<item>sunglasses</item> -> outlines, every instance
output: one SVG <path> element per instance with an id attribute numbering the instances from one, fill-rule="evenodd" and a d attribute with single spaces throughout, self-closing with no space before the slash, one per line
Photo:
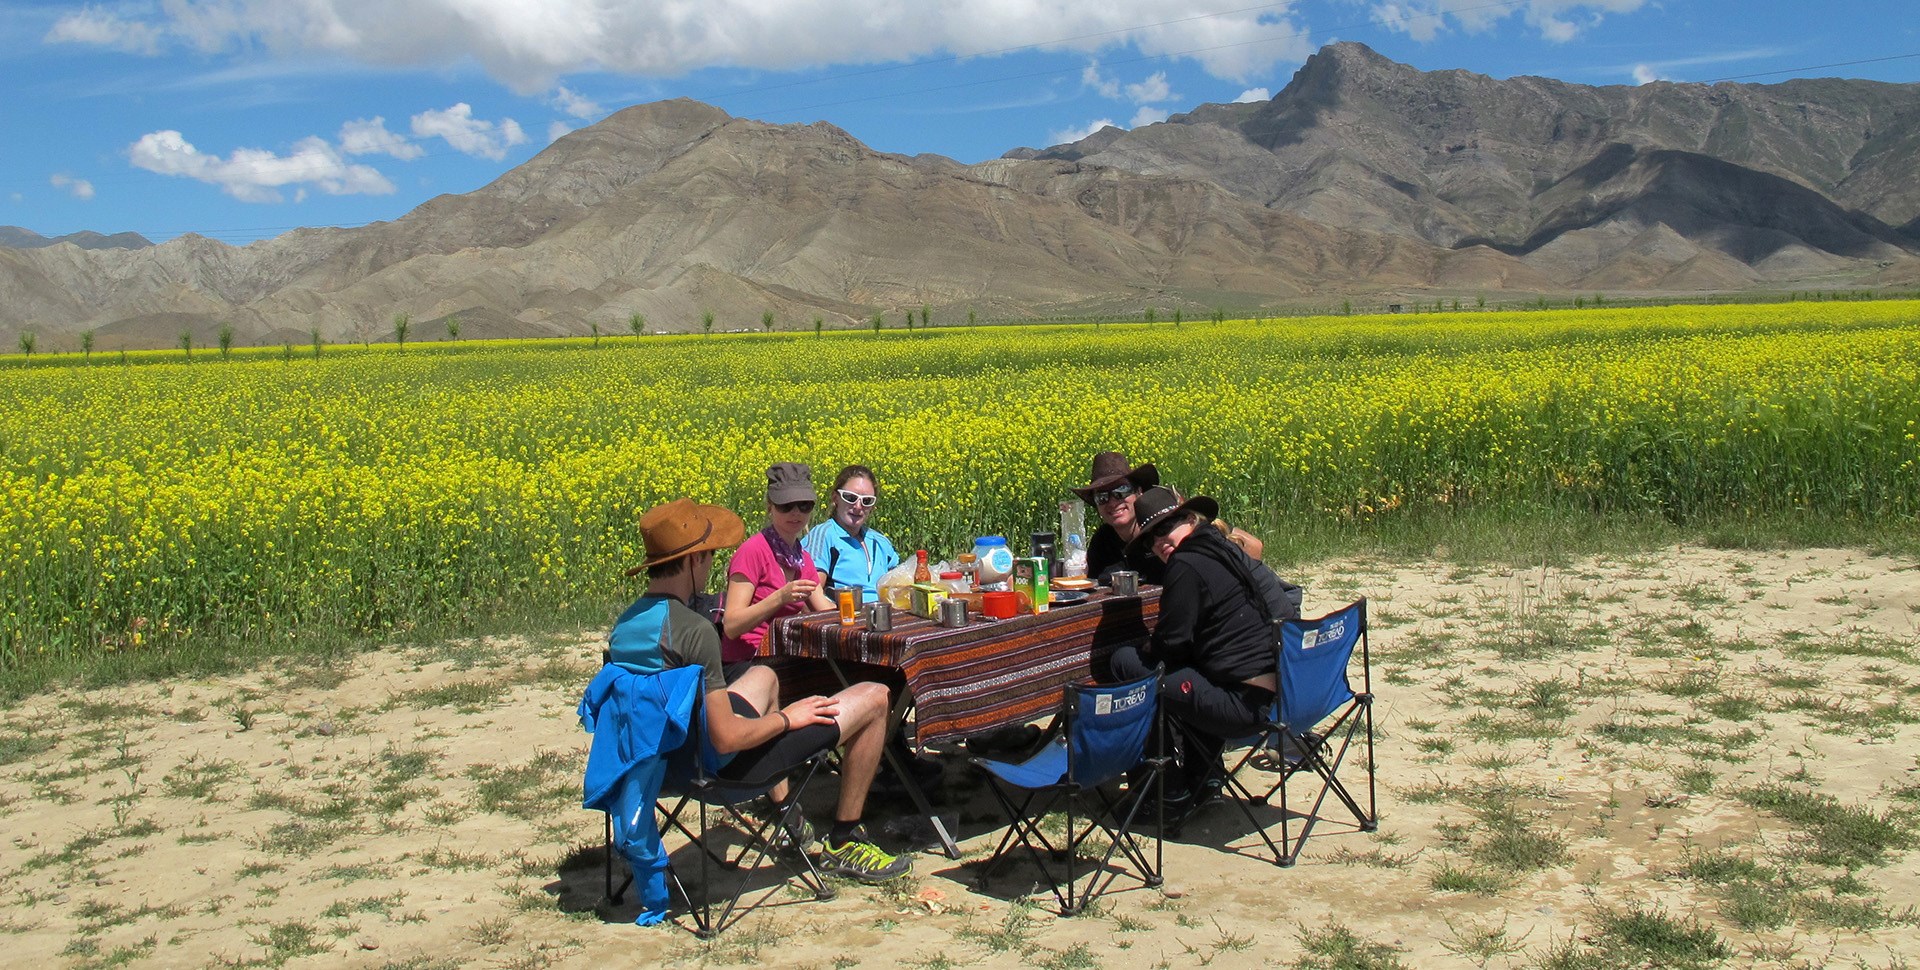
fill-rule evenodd
<path id="1" fill-rule="evenodd" d="M 811 514 L 817 503 L 811 500 L 803 500 L 786 503 L 779 503 L 774 506 L 776 510 L 782 513 L 802 512 Z"/>
<path id="2" fill-rule="evenodd" d="M 858 506 L 864 508 L 872 508 L 877 502 L 877 495 L 863 495 L 843 489 L 836 489 L 836 494 L 841 501 L 850 506 Z"/>
<path id="3" fill-rule="evenodd" d="M 1092 497 L 1095 505 L 1104 504 L 1110 501 L 1118 501 L 1136 493 L 1137 489 L 1134 485 L 1128 483 L 1115 486 L 1109 489 L 1094 492 Z"/>
<path id="4" fill-rule="evenodd" d="M 1156 524 L 1146 532 L 1146 539 L 1150 542 L 1156 541 L 1168 535 L 1180 524 L 1186 521 L 1186 517 L 1178 516 L 1171 516 Z"/>

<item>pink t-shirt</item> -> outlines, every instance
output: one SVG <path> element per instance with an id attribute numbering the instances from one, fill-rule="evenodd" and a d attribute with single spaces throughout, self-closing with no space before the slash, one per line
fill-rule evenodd
<path id="1" fill-rule="evenodd" d="M 819 583 L 820 575 L 810 556 L 803 549 L 801 570 L 798 577 L 789 577 L 777 562 L 770 545 L 762 533 L 756 533 L 744 541 L 734 555 L 728 568 L 730 585 L 735 575 L 743 576 L 754 584 L 750 603 L 758 603 L 774 593 L 793 578 L 804 579 Z M 803 599 L 782 607 L 767 621 L 745 632 L 741 636 L 724 638 L 722 644 L 722 662 L 730 664 L 751 658 L 759 654 L 772 619 L 778 619 L 810 610 L 807 601 Z"/>

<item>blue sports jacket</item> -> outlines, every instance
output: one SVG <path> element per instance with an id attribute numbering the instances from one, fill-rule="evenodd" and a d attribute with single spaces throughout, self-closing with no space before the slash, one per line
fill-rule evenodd
<path id="1" fill-rule="evenodd" d="M 583 784 L 583 807 L 607 812 L 613 821 L 615 845 L 631 867 L 642 905 L 636 925 L 655 925 L 664 919 L 670 902 L 666 881 L 667 858 L 654 817 L 654 809 L 671 756 L 698 727 L 693 716 L 703 683 L 703 668 L 695 665 L 641 675 L 609 662 L 587 687 L 577 710 L 583 727 L 592 737 Z"/>

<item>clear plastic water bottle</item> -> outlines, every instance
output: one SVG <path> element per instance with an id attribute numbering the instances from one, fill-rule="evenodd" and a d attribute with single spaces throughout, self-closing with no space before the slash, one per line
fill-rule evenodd
<path id="1" fill-rule="evenodd" d="M 1082 577 L 1086 576 L 1087 555 L 1084 528 L 1084 503 L 1078 498 L 1060 502 L 1060 525 L 1061 547 L 1059 555 L 1062 566 L 1061 576 L 1069 577 Z"/>

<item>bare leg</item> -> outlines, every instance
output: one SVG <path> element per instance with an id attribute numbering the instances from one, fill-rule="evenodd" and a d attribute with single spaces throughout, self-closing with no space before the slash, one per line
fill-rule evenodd
<path id="1" fill-rule="evenodd" d="M 889 689 L 884 684 L 864 682 L 853 685 L 833 696 L 839 703 L 838 720 L 844 752 L 841 767 L 840 793 L 835 815 L 837 822 L 857 822 L 862 818 L 865 802 L 883 754 L 887 731 Z"/>

